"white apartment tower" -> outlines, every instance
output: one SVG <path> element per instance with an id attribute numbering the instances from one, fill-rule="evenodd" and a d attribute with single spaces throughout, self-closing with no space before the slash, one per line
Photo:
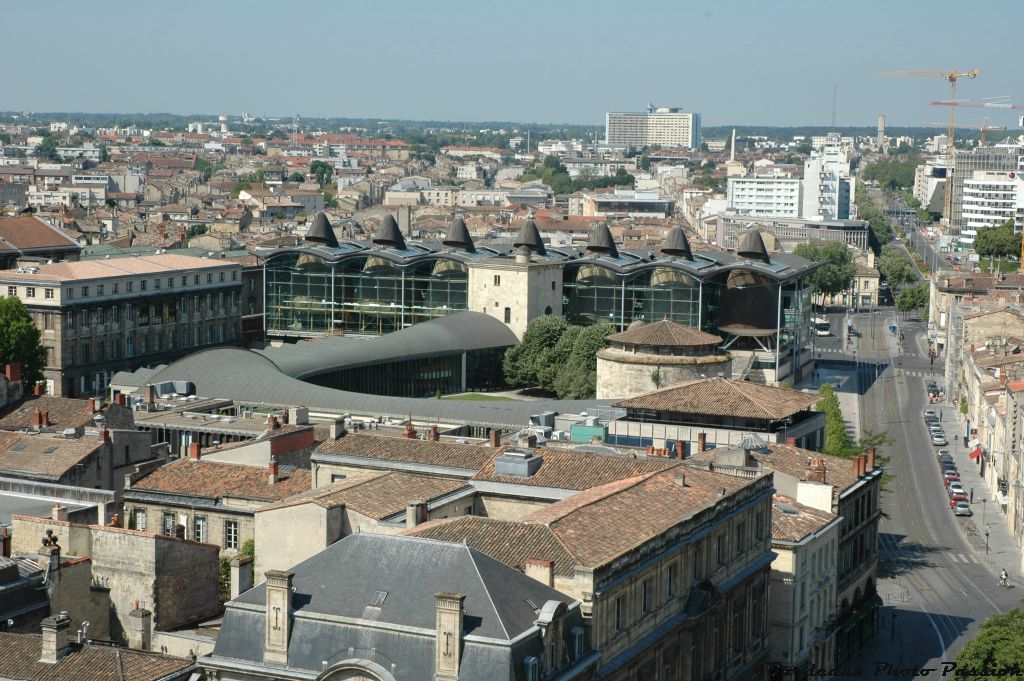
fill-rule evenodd
<path id="1" fill-rule="evenodd" d="M 821 149 L 812 152 L 804 166 L 802 218 L 814 220 L 836 220 L 849 219 L 854 199 L 855 185 L 851 177 L 849 156 L 839 135 L 833 133 Z"/>
<path id="2" fill-rule="evenodd" d="M 797 218 L 801 217 L 802 192 L 802 181 L 798 178 L 754 175 L 746 177 L 728 177 L 727 190 L 728 209 L 746 215 L 761 217 L 776 217 Z"/>
<path id="3" fill-rule="evenodd" d="M 649 106 L 647 112 L 606 112 L 606 144 L 613 146 L 628 146 L 637 148 L 655 145 L 666 147 L 680 147 L 695 149 L 701 145 L 701 119 L 700 114 L 683 111 L 679 108 Z"/>

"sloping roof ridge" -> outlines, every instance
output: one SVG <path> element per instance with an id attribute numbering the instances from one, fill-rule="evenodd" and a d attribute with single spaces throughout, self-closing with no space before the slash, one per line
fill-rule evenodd
<path id="1" fill-rule="evenodd" d="M 536 511 L 524 517 L 522 521 L 527 522 L 535 515 L 543 518 L 545 513 L 554 507 L 558 511 L 563 510 L 558 506 L 570 506 L 555 518 L 532 523 L 545 526 L 550 528 L 551 523 L 560 521 L 598 502 L 637 486 L 654 476 L 666 472 L 662 470 L 659 471 L 652 471 L 616 480 L 580 491 L 568 497 Z M 576 555 L 571 550 L 570 555 Z"/>
<path id="2" fill-rule="evenodd" d="M 466 543 L 460 544 L 465 550 L 469 558 L 475 572 L 495 614 L 498 622 L 507 639 L 511 639 L 507 628 L 501 616 L 501 612 L 497 606 L 490 592 L 488 583 L 484 580 L 477 563 L 475 553 L 480 553 L 473 549 Z"/>
<path id="3" fill-rule="evenodd" d="M 760 395 L 755 394 L 758 392 L 756 388 L 751 392 L 756 393 L 746 392 L 741 389 L 737 382 L 731 381 L 726 381 L 729 389 L 742 398 L 747 400 L 748 402 L 761 411 L 766 418 L 770 419 L 774 419 L 774 412 L 768 407 L 764 406 L 759 399 Z M 758 385 L 752 384 L 748 383 L 748 385 Z"/>

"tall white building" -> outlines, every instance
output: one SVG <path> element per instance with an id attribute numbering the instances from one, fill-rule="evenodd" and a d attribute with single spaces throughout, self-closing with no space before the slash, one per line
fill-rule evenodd
<path id="1" fill-rule="evenodd" d="M 812 152 L 804 167 L 802 218 L 814 220 L 842 220 L 851 218 L 851 208 L 854 200 L 855 184 L 851 177 L 849 155 L 839 135 L 831 135 L 829 141 L 822 146 L 820 150 Z"/>
<path id="2" fill-rule="evenodd" d="M 649 106 L 647 112 L 606 112 L 606 145 L 625 145 L 638 148 L 647 146 L 658 145 L 665 147 L 682 147 L 694 149 L 701 145 L 701 119 L 700 114 L 683 111 L 679 108 Z"/>
<path id="3" fill-rule="evenodd" d="M 727 190 L 728 209 L 735 212 L 758 217 L 767 216 L 797 218 L 801 217 L 802 199 L 802 182 L 799 178 L 764 175 L 766 176 L 728 177 Z"/>
<path id="4" fill-rule="evenodd" d="M 1024 178 L 1015 171 L 983 171 L 977 170 L 962 178 L 962 203 L 960 207 L 960 242 L 966 246 L 971 246 L 979 228 L 999 226 L 1012 219 L 1015 232 L 1021 232 L 1024 225 Z"/>

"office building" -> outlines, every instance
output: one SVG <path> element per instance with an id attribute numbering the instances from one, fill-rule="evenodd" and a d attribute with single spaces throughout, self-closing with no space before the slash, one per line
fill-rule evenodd
<path id="1" fill-rule="evenodd" d="M 610 112 L 606 114 L 606 145 L 622 145 L 637 148 L 659 145 L 663 147 L 679 147 L 695 149 L 701 146 L 701 116 L 697 113 L 684 112 L 681 108 L 657 107 L 650 105 L 646 112 Z"/>
<path id="2" fill-rule="evenodd" d="M 66 396 L 103 394 L 112 373 L 171 361 L 205 347 L 240 343 L 240 298 L 242 285 L 241 266 L 234 262 L 163 253 L 151 256 L 57 263 L 0 272 L 0 294 L 19 298 L 29 311 L 42 334 L 41 342 L 47 352 L 44 374 L 47 394 Z"/>
<path id="3" fill-rule="evenodd" d="M 718 212 L 715 239 L 720 248 L 735 249 L 744 235 L 752 226 L 771 235 L 782 251 L 791 252 L 797 245 L 814 241 L 838 241 L 854 247 L 862 251 L 868 251 L 869 230 L 867 221 L 857 220 L 816 220 L 804 218 L 762 217 L 748 215 L 735 211 Z"/>
<path id="4" fill-rule="evenodd" d="M 948 217 L 949 231 L 950 235 L 959 235 L 963 229 L 971 230 L 970 222 L 977 222 L 983 212 L 978 202 L 989 191 L 984 189 L 986 173 L 1003 173 L 1006 181 L 1013 179 L 1007 174 L 1012 172 L 1018 175 L 1024 170 L 1024 147 L 1008 139 L 991 147 L 983 147 L 972 150 L 956 150 L 954 158 L 954 170 L 951 182 L 952 194 L 950 212 Z M 968 183 L 966 191 L 964 183 Z"/>
<path id="5" fill-rule="evenodd" d="M 970 248 L 979 228 L 1000 226 L 1010 220 L 1013 224 L 1014 230 L 1019 233 L 1024 225 L 1024 178 L 1016 171 L 989 171 L 975 170 L 961 178 L 960 225 L 960 244 Z"/>
<path id="6" fill-rule="evenodd" d="M 729 177 L 727 187 L 728 209 L 747 216 L 764 217 L 800 218 L 802 207 L 802 181 L 798 178 L 788 177 L 756 176 L 745 177 Z"/>
<path id="7" fill-rule="evenodd" d="M 813 151 L 807 160 L 804 169 L 802 218 L 813 220 L 844 220 L 850 218 L 855 196 L 855 185 L 850 172 L 849 152 L 838 135 L 830 135 L 819 150 Z"/>

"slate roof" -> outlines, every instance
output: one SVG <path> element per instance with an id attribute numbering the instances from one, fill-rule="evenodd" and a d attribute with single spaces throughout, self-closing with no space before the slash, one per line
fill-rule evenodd
<path id="1" fill-rule="evenodd" d="M 191 660 L 153 653 L 99 645 L 73 646 L 73 650 L 55 664 L 39 662 L 41 651 L 41 636 L 35 635 L 0 632 L 0 675 L 13 681 L 62 681 L 66 680 L 83 681 L 156 681 L 168 678 L 188 678 L 189 672 L 197 666 Z"/>
<path id="2" fill-rule="evenodd" d="M 607 255 L 608 257 L 615 258 L 619 257 L 618 251 L 607 224 L 603 223 L 599 223 L 594 226 L 592 234 L 590 239 L 586 246 L 587 252 L 593 252 Z"/>
<path id="3" fill-rule="evenodd" d="M 0 474 L 17 474 L 59 479 L 76 465 L 89 457 L 102 448 L 103 442 L 95 437 L 87 437 L 72 439 L 42 435 L 29 435 L 16 432 L 8 432 L 0 431 Z"/>
<path id="4" fill-rule="evenodd" d="M 469 469 L 479 471 L 504 450 L 468 444 L 459 444 L 448 441 L 438 442 L 353 433 L 336 440 L 329 440 L 316 449 L 316 454 L 335 454 L 376 459 L 384 461 L 396 461 L 453 468 Z"/>
<path id="5" fill-rule="evenodd" d="M 394 217 L 391 213 L 387 213 L 381 221 L 377 229 L 372 238 L 372 242 L 377 245 L 388 246 L 401 250 L 406 250 L 406 243 Z"/>
<path id="6" fill-rule="evenodd" d="M 266 500 L 280 500 L 310 488 L 312 483 L 309 470 L 295 469 L 289 474 L 282 471 L 276 484 L 269 485 L 269 470 L 265 467 L 182 458 L 159 468 L 132 484 L 131 490 L 152 491 L 216 499 L 231 497 Z"/>
<path id="7" fill-rule="evenodd" d="M 460 679 L 472 681 L 494 678 L 495 669 L 507 669 L 509 643 L 534 627 L 538 614 L 535 609 L 552 599 L 570 605 L 572 599 L 466 545 L 409 537 L 360 533 L 349 535 L 294 567 L 293 624 L 287 666 L 320 673 L 324 659 L 331 663 L 350 657 L 349 646 L 367 657 L 371 648 L 379 659 L 394 664 L 393 673 L 398 681 L 429 679 L 434 667 L 436 616 L 436 593 L 464 593 L 466 635 L 505 642 L 503 648 L 476 640 L 465 640 Z M 212 660 L 261 662 L 263 656 L 266 591 L 265 582 L 228 603 Z M 380 607 L 368 606 L 378 592 L 386 594 Z"/>
<path id="8" fill-rule="evenodd" d="M 629 409 L 668 412 L 701 414 L 712 416 L 759 419 L 764 420 L 779 420 L 798 412 L 810 409 L 822 399 L 819 395 L 743 381 L 717 377 L 682 382 L 628 399 L 616 402 L 613 406 Z"/>
<path id="9" fill-rule="evenodd" d="M 319 212 L 304 238 L 305 241 L 319 243 L 332 248 L 339 248 L 339 243 L 327 217 L 324 212 Z"/>
<path id="10" fill-rule="evenodd" d="M 676 226 L 669 231 L 660 249 L 663 254 L 668 256 L 683 257 L 692 261 L 693 255 L 688 240 L 681 226 Z"/>
<path id="11" fill-rule="evenodd" d="M 652 323 L 638 325 L 608 337 L 609 341 L 614 342 L 657 347 L 684 347 L 714 345 L 722 343 L 723 339 L 716 335 L 708 333 L 692 327 L 682 325 L 670 320 L 660 320 Z"/>
<path id="12" fill-rule="evenodd" d="M 0 217 L 0 250 L 10 250 L 14 249 L 23 250 L 65 248 L 70 251 L 79 251 L 80 247 L 77 243 L 59 231 L 43 221 L 33 216 L 16 216 L 12 217 Z"/>
<path id="13" fill-rule="evenodd" d="M 775 495 L 773 499 L 772 520 L 772 539 L 791 542 L 798 542 L 809 535 L 820 530 L 839 517 L 835 514 L 810 507 L 783 496 Z"/>
<path id="14" fill-rule="evenodd" d="M 93 424 L 93 413 L 90 409 L 88 400 L 44 395 L 29 397 L 0 418 L 0 430 L 22 430 L 33 427 L 33 420 L 37 409 L 48 413 L 49 429 L 60 431 L 70 428 L 80 429 Z"/>
<path id="15" fill-rule="evenodd" d="M 462 480 L 396 472 L 383 472 L 354 476 L 329 485 L 313 489 L 261 508 L 259 512 L 308 503 L 312 503 L 325 508 L 344 506 L 365 516 L 378 520 L 404 511 L 409 502 L 419 500 L 429 501 L 467 486 Z"/>

